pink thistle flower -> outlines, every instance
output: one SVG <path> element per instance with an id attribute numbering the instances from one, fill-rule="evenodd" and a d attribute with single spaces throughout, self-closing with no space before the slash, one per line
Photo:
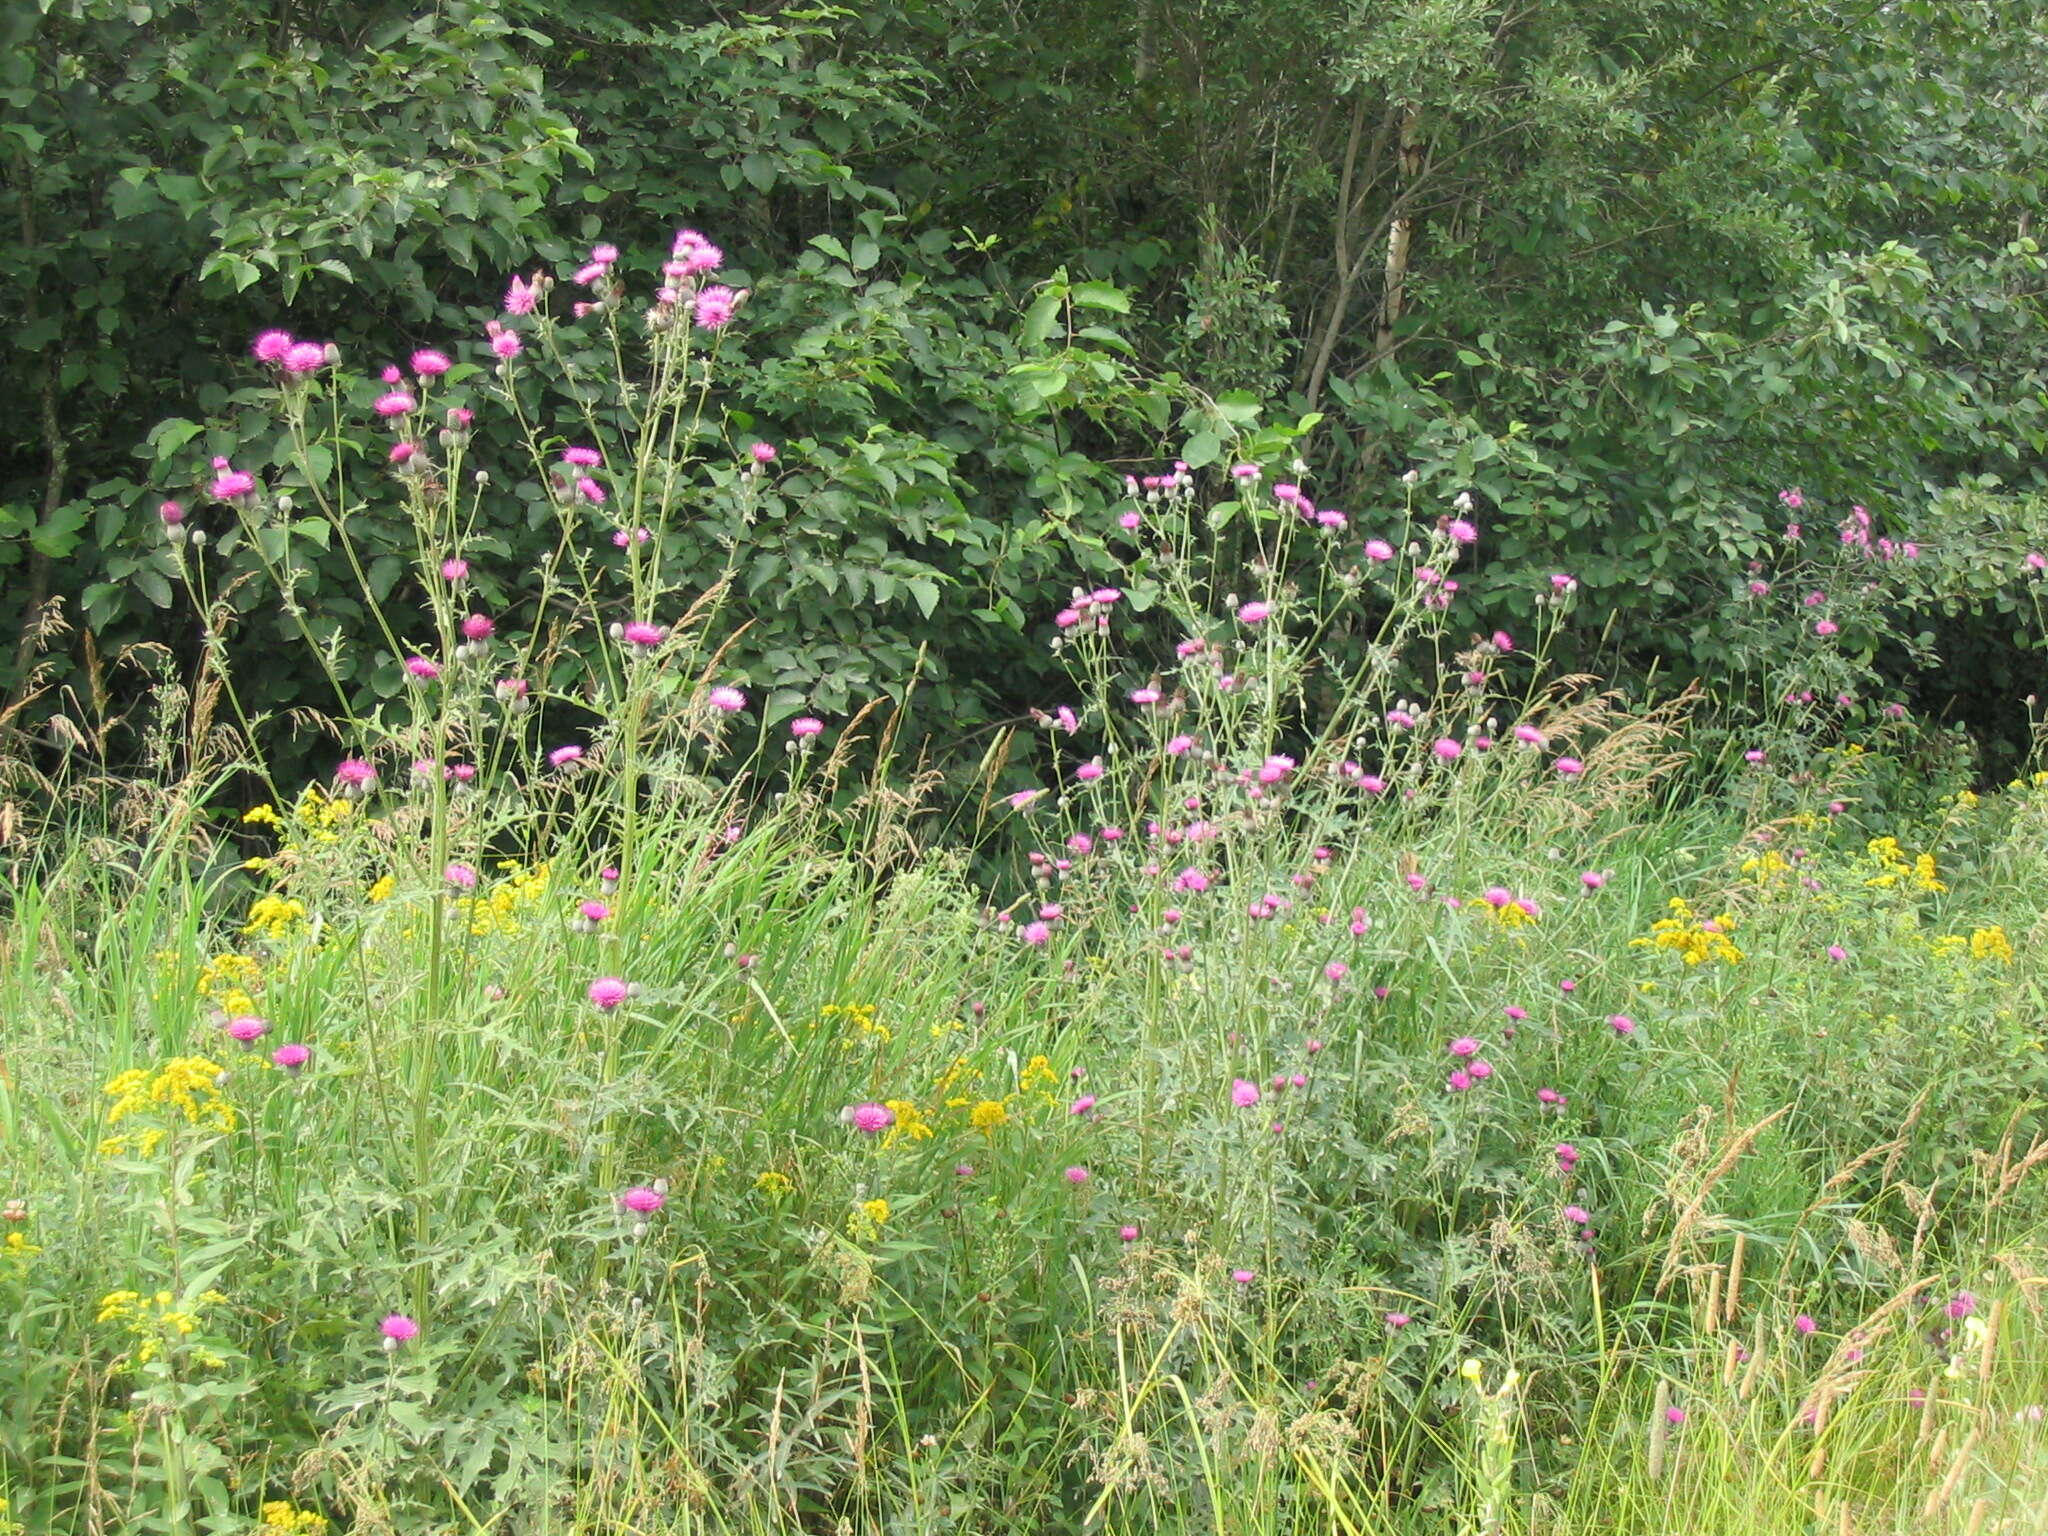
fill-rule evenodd
<path id="1" fill-rule="evenodd" d="M 1349 975 L 1350 967 L 1341 961 L 1331 961 L 1324 966 L 1323 973 L 1326 979 L 1332 983 L 1340 983 Z"/>
<path id="2" fill-rule="evenodd" d="M 575 491 L 581 499 L 593 505 L 604 505 L 607 499 L 607 494 L 601 483 L 589 476 L 580 476 L 575 481 Z"/>
<path id="3" fill-rule="evenodd" d="M 1469 1072 L 1461 1068 L 1451 1072 L 1447 1080 L 1447 1089 L 1452 1092 L 1462 1093 L 1469 1090 L 1474 1085 L 1474 1079 Z"/>
<path id="4" fill-rule="evenodd" d="M 304 1044 L 289 1043 L 280 1046 L 271 1053 L 270 1059 L 275 1066 L 287 1072 L 296 1074 L 308 1064 L 312 1050 Z"/>
<path id="5" fill-rule="evenodd" d="M 1846 949 L 1838 944 L 1830 944 L 1826 950 L 1827 956 L 1831 961 L 1840 962 L 1845 961 L 1848 957 Z"/>
<path id="6" fill-rule="evenodd" d="M 1578 582 L 1574 577 L 1566 573 L 1558 572 L 1551 575 L 1549 579 L 1553 591 L 1562 594 L 1567 594 L 1577 589 Z"/>
<path id="7" fill-rule="evenodd" d="M 1607 1022 L 1617 1035 L 1625 1037 L 1633 1034 L 1637 1028 L 1636 1022 L 1628 1015 L 1618 1013 L 1609 1016 Z"/>
<path id="8" fill-rule="evenodd" d="M 600 265 L 608 266 L 618 261 L 620 253 L 617 246 L 607 243 L 602 243 L 594 246 L 589 260 Z"/>
<path id="9" fill-rule="evenodd" d="M 1385 1324 L 1389 1330 L 1397 1331 L 1410 1325 L 1413 1319 L 1408 1313 L 1396 1311 L 1390 1311 L 1383 1316 Z"/>
<path id="10" fill-rule="evenodd" d="M 246 472 L 232 470 L 225 459 L 217 459 L 214 466 L 219 472 L 211 483 L 210 492 L 214 498 L 224 501 L 232 501 L 250 494 L 254 491 L 256 483 L 253 475 Z"/>
<path id="11" fill-rule="evenodd" d="M 508 362 L 523 351 L 523 344 L 517 332 L 501 328 L 490 335 L 490 345 L 493 352 L 500 360 Z"/>
<path id="12" fill-rule="evenodd" d="M 1581 774 L 1584 770 L 1584 764 L 1579 760 L 1572 757 L 1559 757 L 1554 764 L 1554 769 L 1560 776 L 1571 777 Z"/>
<path id="13" fill-rule="evenodd" d="M 601 1011 L 609 1011 L 616 1008 L 627 999 L 630 993 L 629 984 L 617 977 L 601 977 L 589 984 L 586 993 L 588 1000 Z"/>
<path id="14" fill-rule="evenodd" d="M 1575 1205 L 1567 1205 L 1562 1209 L 1562 1214 L 1567 1221 L 1582 1227 L 1590 1224 L 1591 1218 L 1589 1213 L 1582 1207 Z"/>
<path id="15" fill-rule="evenodd" d="M 475 869 L 463 863 L 451 862 L 444 867 L 443 879 L 450 887 L 464 891 L 473 890 L 478 882 L 478 875 Z"/>
<path id="16" fill-rule="evenodd" d="M 300 378 L 318 372 L 331 362 L 329 348 L 317 342 L 296 342 L 288 350 L 282 360 L 283 370 L 289 375 Z"/>
<path id="17" fill-rule="evenodd" d="M 255 337 L 250 350 L 257 360 L 275 366 L 282 364 L 286 355 L 294 344 L 294 339 L 289 332 L 279 329 L 270 329 L 261 332 Z"/>
<path id="18" fill-rule="evenodd" d="M 435 662 L 421 655 L 408 656 L 404 664 L 405 671 L 412 677 L 421 681 L 430 681 L 440 676 L 440 668 Z"/>
<path id="19" fill-rule="evenodd" d="M 1819 637 L 1829 637 L 1839 633 L 1839 627 L 1831 620 L 1823 619 L 1813 624 L 1813 632 Z"/>
<path id="20" fill-rule="evenodd" d="M 1454 1039 L 1447 1048 L 1453 1056 L 1461 1058 L 1474 1057 L 1482 1045 L 1476 1038 L 1467 1036 Z"/>
<path id="21" fill-rule="evenodd" d="M 1528 1015 L 1526 1010 L 1517 1005 L 1508 1005 L 1503 1011 L 1505 1016 L 1510 1020 L 1518 1023 L 1527 1019 Z"/>
<path id="22" fill-rule="evenodd" d="M 403 1344 L 415 1339 L 420 1331 L 419 1324 L 409 1316 L 399 1313 L 392 1313 L 382 1318 L 380 1326 L 384 1350 L 388 1353 L 393 1352 Z"/>
<path id="23" fill-rule="evenodd" d="M 1041 787 L 1014 792 L 1005 798 L 1012 811 L 1024 811 L 1049 792 Z"/>
<path id="24" fill-rule="evenodd" d="M 699 291 L 693 299 L 693 317 L 698 327 L 713 331 L 721 329 L 732 320 L 739 301 L 739 295 L 731 288 L 721 285 L 710 285 Z"/>
<path id="25" fill-rule="evenodd" d="M 1023 926 L 1019 933 L 1020 940 L 1031 947 L 1043 947 L 1048 943 L 1051 936 L 1050 926 L 1044 921 L 1035 920 Z"/>
<path id="26" fill-rule="evenodd" d="M 471 641 L 478 641 L 490 638 L 495 634 L 495 623 L 487 616 L 480 613 L 471 613 L 462 620 L 461 631 L 465 638 Z"/>
<path id="27" fill-rule="evenodd" d="M 1458 545 L 1469 545 L 1477 541 L 1478 535 L 1477 527 L 1465 519 L 1451 519 L 1445 526 L 1444 531 Z"/>
<path id="28" fill-rule="evenodd" d="M 346 791 L 363 791 L 375 784 L 376 770 L 370 762 L 359 758 L 345 758 L 338 763 L 334 772 L 334 781 Z"/>
<path id="29" fill-rule="evenodd" d="M 1092 1176 L 1090 1170 L 1082 1165 L 1071 1165 L 1064 1170 L 1064 1177 L 1069 1184 L 1078 1187 L 1087 1184 Z"/>
<path id="30" fill-rule="evenodd" d="M 452 584 L 466 579 L 470 571 L 469 563 L 465 559 L 451 557 L 443 561 L 440 566 L 440 573 L 444 579 Z"/>
<path id="31" fill-rule="evenodd" d="M 1125 1243 L 1131 1243 L 1138 1240 L 1140 1233 L 1139 1227 L 1134 1224 L 1125 1224 L 1118 1229 L 1119 1240 Z"/>
<path id="32" fill-rule="evenodd" d="M 1974 1314 L 1978 1301 L 1972 1292 L 1965 1290 L 1956 1293 L 1946 1306 L 1946 1315 L 1952 1320 L 1961 1320 Z"/>
<path id="33" fill-rule="evenodd" d="M 791 721 L 789 729 L 792 736 L 801 740 L 814 737 L 822 733 L 825 727 L 823 722 L 814 717 L 802 716 Z"/>
<path id="34" fill-rule="evenodd" d="M 661 626 L 645 621 L 634 621 L 624 625 L 619 635 L 625 644 L 643 649 L 651 649 L 661 644 L 666 635 Z"/>
<path id="35" fill-rule="evenodd" d="M 1101 779 L 1105 771 L 1104 766 L 1099 759 L 1092 759 L 1075 767 L 1073 776 L 1077 781 L 1090 782 Z"/>
<path id="36" fill-rule="evenodd" d="M 882 1104 L 868 1101 L 849 1106 L 841 1112 L 841 1121 L 862 1134 L 872 1136 L 894 1125 L 896 1120 L 895 1113 Z"/>
<path id="37" fill-rule="evenodd" d="M 1583 888 L 1588 891 L 1596 891 L 1603 888 L 1608 881 L 1608 876 L 1605 872 L 1588 870 L 1581 873 L 1580 880 Z"/>
<path id="38" fill-rule="evenodd" d="M 1674 1426 L 1682 1425 L 1686 1420 L 1687 1415 L 1685 1409 L 1676 1405 L 1668 1407 L 1665 1411 L 1665 1417 L 1668 1423 Z"/>
<path id="39" fill-rule="evenodd" d="M 691 276 L 715 270 L 723 264 L 723 252 L 697 232 L 687 228 L 678 231 L 671 249 L 675 262 L 683 268 L 680 276 Z"/>
<path id="40" fill-rule="evenodd" d="M 388 418 L 405 415 L 417 409 L 417 401 L 412 395 L 402 390 L 394 389 L 379 397 L 373 404 L 373 409 L 378 415 Z"/>
<path id="41" fill-rule="evenodd" d="M 549 751 L 548 758 L 550 765 L 558 769 L 565 768 L 583 758 L 585 750 L 578 744 L 565 744 Z"/>
<path id="42" fill-rule="evenodd" d="M 390 448 L 387 461 L 395 465 L 403 465 L 410 462 L 418 452 L 418 446 L 410 442 L 397 442 Z"/>
<path id="43" fill-rule="evenodd" d="M 420 378 L 437 377 L 447 373 L 453 364 L 446 354 L 436 349 L 419 349 L 412 353 L 410 363 L 413 373 Z"/>
<path id="44" fill-rule="evenodd" d="M 1546 1106 L 1562 1105 L 1565 1101 L 1564 1096 L 1560 1095 L 1556 1090 L 1546 1087 L 1537 1089 L 1536 1096 L 1538 1102 Z"/>
<path id="45" fill-rule="evenodd" d="M 269 1032 L 270 1026 L 266 1020 L 257 1015 L 240 1015 L 229 1019 L 224 1028 L 226 1033 L 246 1049 L 252 1049 L 256 1042 Z"/>
<path id="46" fill-rule="evenodd" d="M 637 1215 L 647 1215 L 659 1210 L 665 1203 L 666 1195 L 651 1186 L 634 1186 L 623 1192 L 618 1198 L 618 1204 L 624 1209 Z"/>
<path id="47" fill-rule="evenodd" d="M 570 446 L 561 453 L 561 462 L 567 465 L 580 468 L 594 468 L 602 463 L 602 456 L 597 449 L 586 446 Z"/>
<path id="48" fill-rule="evenodd" d="M 185 521 L 185 513 L 181 504 L 174 500 L 165 500 L 159 507 L 159 515 L 162 522 L 166 527 L 176 527 Z"/>
<path id="49" fill-rule="evenodd" d="M 1368 559 L 1376 563 L 1384 563 L 1393 559 L 1395 552 L 1390 543 L 1377 538 L 1366 540 L 1362 550 Z"/>
<path id="50" fill-rule="evenodd" d="M 1243 1286 L 1248 1286 L 1256 1280 L 1256 1272 L 1247 1268 L 1237 1268 L 1230 1273 L 1233 1283 Z"/>
<path id="51" fill-rule="evenodd" d="M 503 304 L 504 313 L 515 315 L 525 315 L 534 312 L 539 295 L 538 280 L 530 283 L 516 274 L 510 280 Z"/>
<path id="52" fill-rule="evenodd" d="M 1256 625 L 1271 615 L 1271 605 L 1262 601 L 1253 601 L 1240 606 L 1236 615 L 1239 621 L 1248 625 Z"/>
<path id="53" fill-rule="evenodd" d="M 773 444 L 763 441 L 758 441 L 751 446 L 749 452 L 754 462 L 759 465 L 766 465 L 776 460 L 778 451 Z"/>
<path id="54" fill-rule="evenodd" d="M 593 924 L 599 923 L 611 917 L 611 910 L 607 904 L 594 898 L 580 902 L 577 910 L 583 919 Z"/>
<path id="55" fill-rule="evenodd" d="M 1810 1335 L 1816 1331 L 1817 1325 L 1814 1319 L 1808 1314 L 1802 1313 L 1796 1316 L 1794 1320 L 1795 1330 L 1802 1335 Z"/>
<path id="56" fill-rule="evenodd" d="M 1095 1109 L 1097 1102 L 1096 1095 L 1086 1094 L 1076 1099 L 1070 1107 L 1069 1115 L 1078 1116 L 1085 1116 L 1089 1114 Z"/>
<path id="57" fill-rule="evenodd" d="M 1172 737 L 1165 745 L 1165 751 L 1172 756 L 1184 756 L 1194 746 L 1194 739 L 1191 735 L 1182 734 Z"/>
<path id="58" fill-rule="evenodd" d="M 707 696 L 707 701 L 714 709 L 727 714 L 737 713 L 745 708 L 748 702 L 745 693 L 738 688 L 727 684 L 712 688 Z"/>
<path id="59" fill-rule="evenodd" d="M 1463 749 L 1461 744 L 1453 738 L 1443 737 L 1432 743 L 1431 751 L 1438 759 L 1446 762 L 1458 759 L 1462 754 Z"/>
<path id="60" fill-rule="evenodd" d="M 1235 1078 L 1231 1087 L 1231 1100 L 1234 1106 L 1240 1108 L 1249 1108 L 1259 1104 L 1261 1097 L 1259 1086 L 1243 1078 Z"/>

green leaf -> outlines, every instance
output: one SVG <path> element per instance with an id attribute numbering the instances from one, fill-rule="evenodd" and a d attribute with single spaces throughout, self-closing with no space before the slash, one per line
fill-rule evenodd
<path id="1" fill-rule="evenodd" d="M 1185 441 L 1179 456 L 1192 468 L 1202 468 L 1214 463 L 1221 457 L 1223 445 L 1219 435 L 1205 430 L 1196 432 Z"/>
<path id="2" fill-rule="evenodd" d="M 1063 290 L 1056 286 L 1041 293 L 1027 312 L 1022 331 L 1022 340 L 1027 347 L 1035 348 L 1043 345 L 1052 335 L 1061 313 Z"/>

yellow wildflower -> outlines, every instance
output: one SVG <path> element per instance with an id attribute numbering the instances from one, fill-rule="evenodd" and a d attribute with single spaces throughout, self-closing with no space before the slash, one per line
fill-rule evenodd
<path id="1" fill-rule="evenodd" d="M 885 1107 L 894 1113 L 895 1121 L 884 1137 L 882 1144 L 885 1149 L 900 1138 L 907 1138 L 914 1142 L 932 1139 L 934 1131 L 915 1103 L 907 1100 L 885 1101 Z"/>
<path id="2" fill-rule="evenodd" d="M 976 1129 L 989 1134 L 1009 1120 L 1009 1112 L 1005 1103 L 999 1100 L 985 1099 L 974 1105 L 969 1114 L 970 1124 Z"/>
<path id="3" fill-rule="evenodd" d="M 771 1196 L 779 1197 L 790 1193 L 793 1188 L 793 1182 L 785 1173 L 771 1169 L 762 1171 L 755 1179 L 754 1184 L 756 1189 Z"/>
<path id="4" fill-rule="evenodd" d="M 2014 957 L 2014 950 L 2002 926 L 1995 925 L 1977 929 L 1970 936 L 1969 947 L 1972 957 L 1978 961 L 1993 960 L 2003 963 L 2010 963 Z"/>
<path id="5" fill-rule="evenodd" d="M 1027 1093 L 1042 1085 L 1049 1085 L 1058 1081 L 1058 1074 L 1052 1067 L 1047 1057 L 1043 1055 L 1033 1055 L 1020 1073 L 1019 1090 Z"/>
<path id="6" fill-rule="evenodd" d="M 176 1109 L 190 1125 L 208 1124 L 223 1132 L 235 1131 L 238 1119 L 233 1105 L 222 1095 L 215 1081 L 223 1074 L 220 1066 L 204 1057 L 172 1058 L 154 1071 L 138 1068 L 126 1070 L 108 1082 L 103 1091 L 116 1102 L 109 1109 L 107 1123 L 110 1128 L 130 1116 L 157 1108 Z"/>
<path id="7" fill-rule="evenodd" d="M 1711 961 L 1734 965 L 1745 957 L 1729 936 L 1737 926 L 1733 915 L 1725 912 L 1704 920 L 1697 917 L 1683 898 L 1672 898 L 1668 904 L 1673 916 L 1653 922 L 1650 934 L 1630 940 L 1632 947 L 1648 947 L 1668 950 L 1678 954 L 1687 966 L 1695 966 Z"/>
<path id="8" fill-rule="evenodd" d="M 371 904 L 380 903 L 388 899 L 395 888 L 395 879 L 390 873 L 386 873 L 373 882 L 366 892 L 366 898 Z"/>
<path id="9" fill-rule="evenodd" d="M 877 1227 L 884 1225 L 890 1216 L 890 1207 L 886 1199 L 874 1198 L 861 1203 L 859 1209 L 864 1216 Z"/>

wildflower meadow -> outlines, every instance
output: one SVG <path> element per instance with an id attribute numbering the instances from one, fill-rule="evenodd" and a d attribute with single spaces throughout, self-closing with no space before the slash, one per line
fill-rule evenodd
<path id="1" fill-rule="evenodd" d="M 2048 1528 L 2047 1089 L 2048 771 L 1983 788 L 1925 756 L 1839 636 L 1882 617 L 1933 545 L 1786 488 L 1772 557 L 1730 571 L 1731 603 L 1783 641 L 1746 714 L 1692 690 L 1624 690 L 1550 660 L 1579 618 L 1579 576 L 1525 560 L 1523 629 L 1474 631 L 1460 583 L 1494 535 L 1482 507 L 1393 475 L 1359 511 L 1317 505 L 1313 419 L 1240 420 L 1211 463 L 1146 465 L 1077 540 L 1097 562 L 1028 626 L 1064 684 L 940 761 L 909 686 L 827 712 L 732 661 L 742 554 L 814 495 L 812 455 L 727 404 L 725 346 L 750 313 L 713 237 L 685 228 L 652 257 L 598 242 L 574 271 L 522 270 L 481 332 L 366 366 L 320 339 L 265 330 L 239 364 L 284 447 L 266 464 L 191 450 L 191 490 L 154 514 L 200 659 L 153 695 L 147 770 L 71 782 L 9 863 L 0 951 L 1 1530 L 11 1533 L 1079 1532 L 2036 1534 Z M 237 556 L 316 664 L 325 692 L 283 715 L 252 707 L 221 581 Z M 2040 554 L 1978 551 L 2036 618 Z M 309 602 L 334 555 L 353 576 L 351 625 Z M 292 739 L 325 764 L 312 782 L 277 775 L 268 743 Z M 475 451 L 486 419 L 526 445 L 511 463 Z M 544 535 L 537 564 L 507 563 L 512 528 Z"/>

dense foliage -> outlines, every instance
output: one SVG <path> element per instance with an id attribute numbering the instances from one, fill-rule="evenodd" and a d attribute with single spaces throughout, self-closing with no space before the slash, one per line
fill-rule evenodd
<path id="1" fill-rule="evenodd" d="M 1234 427 L 1316 413 L 1317 501 L 1355 507 L 1410 467 L 1429 491 L 1475 493 L 1499 560 L 1552 560 L 1578 571 L 1607 643 L 1580 661 L 1743 689 L 1727 564 L 1769 553 L 1780 486 L 1870 506 L 1878 531 L 1936 554 L 1896 629 L 1855 640 L 1879 674 L 1904 683 L 1937 645 L 1957 667 L 1913 682 L 1916 705 L 2011 735 L 2033 645 L 2003 578 L 2042 534 L 2042 258 L 2033 240 L 2043 119 L 2039 20 L 2002 4 L 1597 0 L 1530 8 L 1446 0 L 1363 7 L 1053 3 L 1028 16 L 969 0 L 739 16 L 650 3 L 309 5 L 295 0 L 46 0 L 0 17 L 1 167 L 11 222 L 0 273 L 12 317 L 0 473 L 10 701 L 66 722 L 53 741 L 131 760 L 137 736 L 118 727 L 148 670 L 191 665 L 151 514 L 157 498 L 190 493 L 211 455 L 284 463 L 231 354 L 273 322 L 359 349 L 441 344 L 476 327 L 509 270 L 570 272 L 598 233 L 624 244 L 685 221 L 717 229 L 752 300 L 744 409 L 804 455 L 803 515 L 751 553 L 740 585 L 759 605 L 739 649 L 753 682 L 828 709 L 923 682 L 950 725 L 1007 717 L 1044 677 L 1032 632 L 1057 604 L 1073 518 L 1103 508 L 1129 461 L 1226 458 Z M 1476 626 L 1527 618 L 1524 592 L 1489 563 L 1466 584 Z M 275 648 L 285 620 L 240 589 L 222 626 L 237 649 Z M 286 666 L 260 681 L 260 709 L 322 704 L 318 675 Z M 308 603 L 336 626 L 356 620 L 334 564 L 309 577 Z M 1034 310 L 1057 272 L 1087 309 Z M 350 663 L 361 687 L 391 676 L 390 654 Z"/>

